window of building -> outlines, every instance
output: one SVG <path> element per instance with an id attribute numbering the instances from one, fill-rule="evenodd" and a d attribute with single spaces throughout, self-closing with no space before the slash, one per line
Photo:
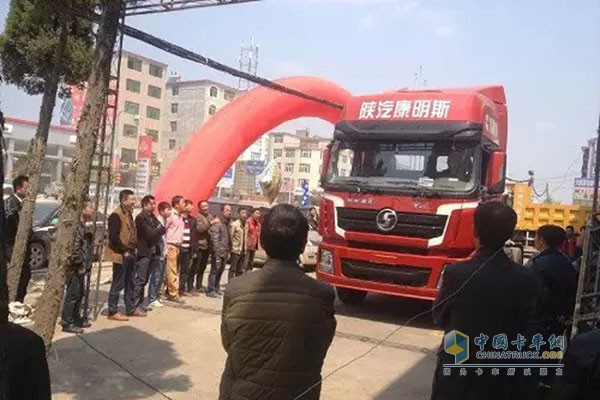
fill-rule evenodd
<path id="1" fill-rule="evenodd" d="M 174 114 L 178 112 L 178 103 L 172 103 L 171 106 L 171 113 L 175 113 Z"/>
<path id="2" fill-rule="evenodd" d="M 255 152 L 251 152 L 250 157 L 251 160 L 256 161 L 260 160 L 260 153 Z"/>
<path id="3" fill-rule="evenodd" d="M 123 136 L 125 137 L 129 137 L 133 138 L 137 137 L 138 133 L 138 127 L 134 125 L 124 124 L 123 129 Z"/>
<path id="4" fill-rule="evenodd" d="M 158 78 L 162 78 L 163 76 L 163 68 L 160 66 L 154 64 L 150 64 L 149 67 L 149 73 L 150 75 Z"/>
<path id="5" fill-rule="evenodd" d="M 210 89 L 210 97 L 214 97 L 214 98 L 218 97 L 218 88 L 214 86 L 211 86 Z"/>
<path id="6" fill-rule="evenodd" d="M 176 140 L 174 139 L 169 139 L 168 143 L 169 149 L 170 150 L 174 150 L 176 147 Z"/>
<path id="7" fill-rule="evenodd" d="M 135 70 L 141 72 L 142 70 L 142 60 L 139 59 L 134 57 L 128 57 L 127 64 L 128 69 L 130 69 Z"/>
<path id="8" fill-rule="evenodd" d="M 301 158 L 311 158 L 311 154 L 313 153 L 309 150 L 302 150 L 301 153 Z"/>
<path id="9" fill-rule="evenodd" d="M 310 164 L 300 164 L 299 167 L 299 172 L 304 173 L 310 173 Z"/>
<path id="10" fill-rule="evenodd" d="M 216 114 L 217 110 L 217 107 L 215 105 L 211 105 L 209 108 L 209 115 L 211 115 L 211 116 L 215 114 Z"/>
<path id="11" fill-rule="evenodd" d="M 153 138 L 153 142 L 158 142 L 159 137 L 159 133 L 158 130 L 150 129 L 145 129 L 145 131 L 146 135 L 150 136 Z"/>
<path id="12" fill-rule="evenodd" d="M 274 143 L 283 143 L 283 136 L 281 135 L 278 135 L 274 136 Z"/>
<path id="13" fill-rule="evenodd" d="M 286 158 L 294 158 L 295 156 L 295 150 L 286 150 L 285 155 Z"/>
<path id="14" fill-rule="evenodd" d="M 159 120 L 160 118 L 160 109 L 154 107 L 148 106 L 147 108 L 146 117 L 152 119 Z"/>
<path id="15" fill-rule="evenodd" d="M 133 115 L 139 115 L 139 110 L 140 106 L 139 103 L 129 101 L 125 101 L 124 106 L 124 112 Z"/>
<path id="16" fill-rule="evenodd" d="M 126 90 L 132 92 L 136 93 L 140 93 L 141 91 L 141 82 L 136 80 L 128 79 L 126 81 Z"/>
<path id="17" fill-rule="evenodd" d="M 171 132 L 176 132 L 177 130 L 177 121 L 172 121 L 171 120 L 170 125 Z"/>
<path id="18" fill-rule="evenodd" d="M 175 96 L 179 95 L 179 88 L 178 86 L 174 86 L 170 89 L 172 90 L 172 95 Z"/>
<path id="19" fill-rule="evenodd" d="M 294 164 L 292 163 L 286 163 L 285 166 L 285 172 L 289 173 L 293 173 L 294 171 Z"/>
<path id="20" fill-rule="evenodd" d="M 148 96 L 160 99 L 162 94 L 162 92 L 161 88 L 156 86 L 150 85 L 148 85 Z"/>
<path id="21" fill-rule="evenodd" d="M 121 154 L 120 161 L 123 163 L 134 163 L 136 160 L 136 151 L 137 150 L 133 149 L 122 148 L 121 150 Z"/>
<path id="22" fill-rule="evenodd" d="M 281 149 L 274 149 L 273 152 L 273 157 L 276 158 L 281 158 L 283 155 L 283 150 Z"/>
<path id="23" fill-rule="evenodd" d="M 224 98 L 226 101 L 230 101 L 234 99 L 235 97 L 235 92 L 230 90 L 225 90 L 224 94 Z"/>

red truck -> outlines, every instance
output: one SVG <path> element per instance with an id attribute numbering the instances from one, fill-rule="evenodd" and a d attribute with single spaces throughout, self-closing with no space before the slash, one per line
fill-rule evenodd
<path id="1" fill-rule="evenodd" d="M 323 238 L 319 251 L 317 278 L 335 285 L 340 300 L 348 304 L 358 304 L 371 292 L 429 300 L 435 299 L 445 266 L 468 257 L 475 248 L 472 225 L 474 209 L 482 201 L 501 198 L 505 185 L 507 133 L 507 111 L 504 89 L 500 85 L 468 88 L 431 90 L 404 90 L 354 98 L 346 105 L 341 121 L 335 125 L 334 137 L 323 157 L 322 182 L 324 194 L 320 209 L 319 231 Z"/>

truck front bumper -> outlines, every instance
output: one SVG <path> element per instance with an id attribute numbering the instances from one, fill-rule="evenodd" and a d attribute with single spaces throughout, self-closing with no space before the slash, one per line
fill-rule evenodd
<path id="1" fill-rule="evenodd" d="M 441 256 L 433 256 L 366 250 L 331 244 L 321 243 L 319 250 L 319 259 L 316 270 L 318 279 L 325 281 L 335 286 L 376 293 L 427 300 L 434 300 L 437 295 L 440 276 L 445 265 L 463 260 Z"/>

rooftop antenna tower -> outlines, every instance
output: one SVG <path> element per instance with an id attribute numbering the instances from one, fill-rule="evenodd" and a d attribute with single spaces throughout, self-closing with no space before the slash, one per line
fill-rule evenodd
<path id="1" fill-rule="evenodd" d="M 239 64 L 239 69 L 255 76 L 257 75 L 259 47 L 257 43 L 256 45 L 252 36 L 248 44 L 242 42 L 240 51 Z M 249 81 L 239 77 L 238 84 L 238 90 L 242 91 L 246 91 L 250 89 L 256 85 Z"/>
<path id="2" fill-rule="evenodd" d="M 424 71 L 422 66 L 419 66 L 418 71 L 415 72 L 414 77 L 414 86 L 416 89 L 425 88 L 427 87 L 427 81 L 424 75 Z"/>

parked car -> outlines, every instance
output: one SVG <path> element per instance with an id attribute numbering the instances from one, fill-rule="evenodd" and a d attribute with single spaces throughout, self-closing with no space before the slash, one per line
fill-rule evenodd
<path id="1" fill-rule="evenodd" d="M 306 247 L 304 251 L 300 256 L 300 262 L 305 270 L 312 270 L 316 268 L 317 261 L 318 247 L 319 243 L 322 241 L 322 237 L 317 233 L 319 232 L 313 230 L 309 230 L 308 235 L 308 239 Z M 264 249 L 260 247 L 255 254 L 254 263 L 254 267 L 259 267 L 263 265 L 268 258 Z"/>
<path id="2" fill-rule="evenodd" d="M 30 247 L 29 262 L 32 270 L 42 269 L 47 267 L 48 259 L 50 252 L 52 235 L 58 222 L 60 210 L 61 202 L 55 199 L 37 198 L 33 216 L 33 234 L 30 241 Z M 105 235 L 106 217 L 102 214 L 98 212 L 96 234 L 94 242 L 96 246 L 101 245 Z M 93 222 L 87 223 L 91 226 Z"/>

